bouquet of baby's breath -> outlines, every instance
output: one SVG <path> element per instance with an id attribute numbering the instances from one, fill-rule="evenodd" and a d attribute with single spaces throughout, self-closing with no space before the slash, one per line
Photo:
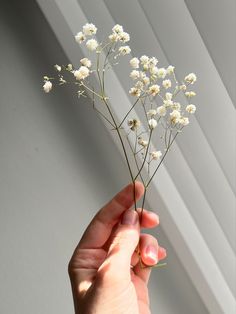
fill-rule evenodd
<path id="1" fill-rule="evenodd" d="M 152 179 L 158 170 L 178 134 L 182 132 L 183 128 L 189 124 L 189 116 L 196 111 L 196 106 L 190 102 L 196 94 L 190 87 L 196 82 L 196 75 L 192 73 L 188 74 L 180 83 L 176 78 L 174 66 L 170 65 L 166 68 L 158 66 L 158 61 L 156 57 L 149 57 L 143 54 L 140 58 L 134 57 L 129 60 L 131 70 L 130 77 L 133 82 L 132 86 L 129 90 L 130 97 L 134 99 L 133 103 L 120 121 L 118 121 L 113 111 L 110 100 L 107 95 L 105 83 L 109 70 L 119 63 L 119 59 L 130 54 L 131 50 L 127 43 L 130 39 L 129 33 L 124 32 L 122 25 L 115 25 L 112 29 L 112 33 L 100 44 L 94 37 L 97 31 L 95 25 L 88 23 L 83 26 L 83 30 L 76 35 L 75 39 L 78 44 L 85 44 L 91 57 L 80 59 L 81 67 L 75 68 L 71 63 L 66 66 L 54 65 L 57 73 L 57 78 L 45 76 L 43 88 L 46 93 L 50 92 L 54 84 L 62 85 L 70 83 L 75 84 L 78 88 L 77 92 L 79 97 L 89 96 L 94 109 L 99 113 L 106 122 L 117 135 L 121 145 L 133 185 L 137 179 L 141 180 L 145 189 L 142 205 L 143 210 L 147 190 Z M 177 99 L 182 92 L 188 100 L 188 106 L 183 106 Z M 95 89 L 94 78 L 97 79 L 98 84 Z M 141 112 L 142 116 L 138 117 L 136 112 Z M 137 207 L 134 194 L 135 208 Z"/>

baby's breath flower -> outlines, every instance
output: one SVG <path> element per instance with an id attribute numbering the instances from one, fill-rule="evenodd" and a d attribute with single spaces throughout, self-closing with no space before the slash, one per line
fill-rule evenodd
<path id="1" fill-rule="evenodd" d="M 145 75 L 142 79 L 142 80 L 145 86 L 146 84 L 146 86 L 149 85 L 150 81 L 150 78 L 146 76 Z"/>
<path id="2" fill-rule="evenodd" d="M 157 113 L 158 112 L 154 109 L 150 109 L 147 113 L 147 116 L 154 117 Z"/>
<path id="3" fill-rule="evenodd" d="M 119 53 L 124 56 L 125 55 L 130 53 L 131 51 L 130 47 L 128 46 L 121 46 L 119 49 Z"/>
<path id="4" fill-rule="evenodd" d="M 83 32 L 84 34 L 90 36 L 88 35 L 92 35 L 96 34 L 97 30 L 96 26 L 94 24 L 90 23 L 86 23 L 83 27 Z"/>
<path id="5" fill-rule="evenodd" d="M 151 57 L 149 61 L 149 64 L 150 68 L 156 66 L 158 62 L 157 58 L 153 57 Z"/>
<path id="6" fill-rule="evenodd" d="M 159 78 L 163 78 L 164 79 L 166 75 L 166 69 L 164 68 L 159 68 L 157 74 Z"/>
<path id="7" fill-rule="evenodd" d="M 138 144 L 144 147 L 147 147 L 148 145 L 148 141 L 145 140 L 140 137 L 138 139 Z"/>
<path id="8" fill-rule="evenodd" d="M 55 69 L 59 72 L 61 72 L 61 68 L 62 70 L 61 66 L 60 66 L 56 64 L 55 66 L 54 64 Z"/>
<path id="9" fill-rule="evenodd" d="M 129 90 L 129 94 L 133 96 L 139 97 L 141 94 L 141 90 L 135 87 L 133 87 Z"/>
<path id="10" fill-rule="evenodd" d="M 196 110 L 196 106 L 192 104 L 190 104 L 186 106 L 186 111 L 189 113 L 194 114 Z"/>
<path id="11" fill-rule="evenodd" d="M 146 73 L 142 71 L 138 72 L 140 73 L 140 79 L 142 79 L 142 80 L 146 77 L 147 77 Z"/>
<path id="12" fill-rule="evenodd" d="M 139 77 L 139 71 L 135 70 L 134 70 L 130 73 L 130 77 L 134 80 L 138 79 Z"/>
<path id="13" fill-rule="evenodd" d="M 83 66 L 81 66 L 78 70 L 74 71 L 74 75 L 77 81 L 78 80 L 82 80 L 89 76 L 89 69 L 87 67 Z"/>
<path id="14" fill-rule="evenodd" d="M 168 80 L 164 80 L 162 83 L 163 87 L 166 89 L 170 88 L 171 86 L 171 80 L 167 79 Z"/>
<path id="15" fill-rule="evenodd" d="M 79 32 L 75 35 L 75 39 L 77 43 L 81 43 L 86 40 L 86 37 L 84 33 L 83 32 Z"/>
<path id="16" fill-rule="evenodd" d="M 112 28 L 112 30 L 113 32 L 117 34 L 119 34 L 123 32 L 123 27 L 121 25 L 117 24 Z"/>
<path id="17" fill-rule="evenodd" d="M 44 83 L 43 88 L 45 93 L 49 93 L 52 89 L 52 83 L 48 80 Z"/>
<path id="18" fill-rule="evenodd" d="M 155 119 L 151 118 L 148 122 L 150 129 L 152 129 L 156 128 L 157 124 L 157 121 Z"/>
<path id="19" fill-rule="evenodd" d="M 146 71 L 149 69 L 149 63 L 145 63 L 144 65 L 143 63 L 143 70 Z"/>
<path id="20" fill-rule="evenodd" d="M 169 99 L 164 100 L 163 102 L 166 108 L 167 107 L 171 107 L 173 105 L 173 101 Z"/>
<path id="21" fill-rule="evenodd" d="M 172 106 L 170 107 L 174 110 L 180 111 L 181 107 L 181 104 L 178 102 L 174 102 Z"/>
<path id="22" fill-rule="evenodd" d="M 188 91 L 190 92 L 185 92 L 185 95 L 190 98 L 196 96 L 196 93 L 193 91 Z"/>
<path id="23" fill-rule="evenodd" d="M 168 75 L 175 73 L 174 72 L 175 67 L 171 65 L 169 65 L 166 70 Z"/>
<path id="24" fill-rule="evenodd" d="M 168 92 L 165 94 L 165 99 L 168 100 L 172 100 L 173 94 Z"/>
<path id="25" fill-rule="evenodd" d="M 85 66 L 85 67 L 90 68 L 92 64 L 90 60 L 88 58 L 84 58 L 80 60 L 80 63 Z"/>
<path id="26" fill-rule="evenodd" d="M 159 106 L 159 108 L 158 106 L 156 110 L 158 115 L 161 116 L 165 116 L 166 114 L 166 110 L 165 106 Z"/>
<path id="27" fill-rule="evenodd" d="M 140 60 L 142 65 L 147 64 L 148 64 L 149 60 L 149 57 L 145 55 L 144 55 L 140 57 Z"/>
<path id="28" fill-rule="evenodd" d="M 158 68 L 155 66 L 154 66 L 150 68 L 150 72 L 152 75 L 156 75 L 158 72 Z"/>
<path id="29" fill-rule="evenodd" d="M 179 120 L 181 117 L 181 115 L 179 111 L 177 110 L 173 110 L 170 114 L 171 122 L 175 124 L 175 123 L 179 122 Z"/>
<path id="30" fill-rule="evenodd" d="M 161 159 L 159 158 L 162 156 L 162 152 L 160 151 L 154 151 L 150 153 L 151 156 L 153 160 Z"/>
<path id="31" fill-rule="evenodd" d="M 197 78 L 195 74 L 193 73 L 191 73 L 187 75 L 184 80 L 188 83 L 193 84 L 196 82 Z"/>
<path id="32" fill-rule="evenodd" d="M 185 126 L 189 124 L 189 120 L 188 117 L 183 117 L 179 118 L 177 122 L 183 126 Z"/>
<path id="33" fill-rule="evenodd" d="M 86 42 L 86 47 L 91 51 L 97 50 L 95 49 L 98 47 L 98 43 L 95 39 L 91 39 Z"/>
<path id="34" fill-rule="evenodd" d="M 72 71 L 73 68 L 72 64 L 68 64 L 66 69 L 69 71 Z"/>
<path id="35" fill-rule="evenodd" d="M 119 35 L 119 39 L 121 42 L 125 42 L 124 43 L 129 41 L 130 39 L 130 35 L 126 32 L 121 32 Z"/>
<path id="36" fill-rule="evenodd" d="M 150 86 L 148 91 L 150 95 L 155 96 L 159 93 L 160 89 L 160 86 L 158 85 L 153 85 L 151 86 Z"/>
<path id="37" fill-rule="evenodd" d="M 117 33 L 113 33 L 108 36 L 110 37 L 108 37 L 111 42 L 117 42 L 119 39 L 119 35 Z"/>
<path id="38" fill-rule="evenodd" d="M 136 82 L 135 87 L 141 90 L 143 89 L 144 85 L 145 84 L 141 81 L 137 81 L 137 84 Z"/>
<path id="39" fill-rule="evenodd" d="M 130 62 L 131 67 L 135 69 L 139 68 L 139 62 L 140 62 L 138 58 L 135 57 L 131 59 Z"/>
<path id="40" fill-rule="evenodd" d="M 129 119 L 128 121 L 128 125 L 133 132 L 135 130 L 138 129 L 139 126 L 140 128 L 141 122 L 137 119 Z"/>
<path id="41" fill-rule="evenodd" d="M 179 86 L 179 89 L 183 91 L 185 91 L 187 88 L 188 87 L 184 84 L 183 84 Z"/>

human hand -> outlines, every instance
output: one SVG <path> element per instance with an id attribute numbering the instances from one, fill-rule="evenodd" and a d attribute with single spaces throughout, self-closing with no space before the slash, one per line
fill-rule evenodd
<path id="1" fill-rule="evenodd" d="M 158 261 L 166 257 L 166 253 L 165 249 L 159 246 L 157 240 L 152 236 L 148 234 L 140 234 L 140 228 L 152 228 L 159 224 L 159 219 L 157 215 L 151 212 L 144 210 L 142 216 L 141 227 L 139 221 L 139 216 L 137 212 L 129 208 L 134 204 L 133 195 L 134 184 L 130 184 L 120 192 L 96 214 L 84 233 L 69 263 L 69 275 L 71 280 L 72 290 L 76 314 L 146 314 L 150 313 L 148 291 L 147 286 L 151 270 L 151 266 L 155 265 Z M 139 182 L 135 182 L 135 189 L 136 200 L 140 199 L 144 191 L 143 185 Z M 140 257 L 142 261 L 140 264 Z"/>

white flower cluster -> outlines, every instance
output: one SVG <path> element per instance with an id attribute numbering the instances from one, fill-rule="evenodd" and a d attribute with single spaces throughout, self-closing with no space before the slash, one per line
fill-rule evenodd
<path id="1" fill-rule="evenodd" d="M 170 65 L 167 69 L 160 67 L 162 68 L 157 67 L 158 61 L 156 57 L 149 57 L 144 55 L 139 58 L 135 57 L 130 60 L 130 65 L 133 70 L 131 71 L 130 76 L 136 82 L 134 87 L 137 92 L 133 93 L 134 89 L 132 87 L 130 90 L 130 94 L 138 97 L 144 92 L 154 97 L 160 92 L 160 84 L 156 84 L 158 80 L 163 79 L 168 75 L 174 74 L 174 67 Z M 162 81 L 161 86 L 168 90 L 172 85 L 171 79 L 167 79 Z"/>
<path id="2" fill-rule="evenodd" d="M 111 126 L 112 130 L 116 130 L 124 150 L 125 148 L 120 130 L 124 128 L 123 123 L 127 121 L 129 132 L 125 139 L 128 141 L 137 169 L 137 175 L 131 175 L 133 181 L 139 176 L 143 180 L 141 173 L 144 165 L 147 165 L 150 179 L 143 183 L 149 185 L 150 181 L 165 157 L 177 134 L 190 122 L 189 117 L 196 112 L 196 106 L 192 103 L 192 99 L 196 94 L 190 87 L 196 82 L 197 78 L 194 73 L 188 73 L 180 83 L 176 78 L 174 65 L 170 65 L 166 67 L 160 66 L 156 57 L 144 55 L 140 57 L 132 57 L 129 62 L 131 70 L 129 75 L 132 81 L 132 85 L 129 89 L 129 94 L 136 98 L 132 107 L 123 118 L 122 122 L 119 123 L 113 115 L 105 89 L 106 85 L 104 79 L 106 70 L 117 64 L 116 60 L 118 57 L 127 55 L 131 53 L 131 49 L 126 43 L 130 41 L 130 35 L 124 31 L 123 26 L 116 24 L 104 42 L 100 43 L 96 40 L 97 27 L 91 23 L 86 23 L 82 28 L 82 30 L 76 34 L 75 39 L 77 43 L 82 44 L 91 52 L 96 53 L 96 62 L 90 60 L 89 58 L 85 57 L 80 60 L 80 66 L 76 69 L 71 63 L 66 66 L 54 65 L 58 78 L 59 85 L 67 83 L 63 75 L 63 70 L 69 75 L 73 77 L 73 83 L 80 88 L 77 92 L 78 96 L 85 96 L 85 92 L 92 95 L 94 108 Z M 140 105 L 140 110 L 144 111 L 144 120 L 143 125 L 138 118 L 130 117 L 133 113 L 133 108 Z M 46 77 L 45 75 L 43 89 L 47 94 L 52 90 L 53 86 L 52 82 L 53 78 Z M 91 75 L 96 75 L 99 83 L 99 88 L 95 90 L 88 78 Z M 179 102 L 176 98 L 180 92 L 185 96 L 188 102 L 187 106 Z M 161 143 L 157 142 L 158 151 L 152 144 L 152 138 L 154 132 L 158 136 L 154 139 L 159 138 Z M 99 108 L 104 102 L 108 111 L 104 115 L 104 109 L 100 111 Z M 152 175 L 150 173 L 153 163 L 157 165 Z M 135 158 L 140 155 L 141 164 Z M 127 164 L 129 159 L 125 153 Z M 94 104 L 96 100 L 99 100 L 98 104 Z M 130 165 L 128 164 L 129 171 L 131 171 Z"/>
<path id="3" fill-rule="evenodd" d="M 52 84 L 50 80 L 49 82 L 49 80 L 46 76 L 45 78 L 43 88 L 45 93 L 49 93 L 52 89 Z"/>
<path id="4" fill-rule="evenodd" d="M 83 31 L 78 32 L 75 37 L 76 42 L 80 44 L 85 41 L 86 41 L 86 44 L 86 48 L 87 46 L 88 50 L 93 51 L 97 49 L 98 45 L 98 44 L 97 40 L 92 38 L 93 39 L 88 39 L 87 42 L 86 40 L 87 38 L 87 37 L 95 35 L 97 33 L 97 29 L 95 25 L 91 23 L 86 23 L 83 27 Z"/>
<path id="5" fill-rule="evenodd" d="M 113 42 L 117 42 L 119 41 L 123 43 L 125 43 L 129 41 L 130 39 L 130 35 L 128 33 L 124 32 L 123 28 L 124 27 L 118 24 L 116 24 L 112 29 L 112 34 L 109 35 L 109 40 Z"/>
<path id="6" fill-rule="evenodd" d="M 155 116 L 161 118 L 165 117 L 165 121 L 172 126 L 186 126 L 189 122 L 189 118 L 184 116 L 184 112 L 181 109 L 181 103 L 174 101 L 174 97 L 182 90 L 188 98 L 192 98 L 197 94 L 193 91 L 187 91 L 187 86 L 196 82 L 197 78 L 195 74 L 191 73 L 186 76 L 181 84 L 178 84 L 175 75 L 175 66 L 170 65 L 166 68 L 157 66 L 158 60 L 154 57 L 149 57 L 144 55 L 139 58 L 135 57 L 130 60 L 130 65 L 132 69 L 130 73 L 130 78 L 135 81 L 135 85 L 129 89 L 130 96 L 131 95 L 141 99 L 152 96 L 153 98 L 158 95 L 162 103 L 154 109 L 148 111 L 146 114 L 152 118 L 148 121 L 148 125 L 151 130 L 155 128 L 158 124 Z M 185 113 L 193 114 L 196 110 L 196 106 L 190 103 L 185 109 Z M 165 116 L 169 113 L 169 118 Z M 169 89 L 173 88 L 173 92 Z M 169 92 L 165 92 L 165 90 L 169 90 Z"/>

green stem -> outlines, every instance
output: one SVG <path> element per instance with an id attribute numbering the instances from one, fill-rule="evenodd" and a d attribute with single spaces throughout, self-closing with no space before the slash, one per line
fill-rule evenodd
<path id="1" fill-rule="evenodd" d="M 125 120 L 133 109 L 134 109 L 135 106 L 141 97 L 142 96 L 139 96 L 132 106 L 131 108 L 127 113 L 122 120 L 119 125 L 119 129 L 120 128 L 122 124 L 123 124 Z"/>
<path id="2" fill-rule="evenodd" d="M 140 168 L 140 169 L 134 179 L 135 181 L 136 179 L 139 175 L 141 172 L 143 168 L 144 167 L 148 152 L 151 140 L 151 136 L 152 136 L 153 129 L 151 129 L 150 132 L 150 134 L 147 147 L 146 150 L 144 160 Z"/>
<path id="3" fill-rule="evenodd" d="M 115 130 L 116 130 L 122 146 L 123 152 L 124 153 L 127 164 L 132 181 L 134 183 L 135 180 L 133 176 L 129 160 L 127 154 L 122 137 L 120 133 L 120 131 L 115 120 L 113 115 L 105 98 L 103 100 L 108 110 L 113 122 L 115 126 Z"/>
<path id="4" fill-rule="evenodd" d="M 155 175 L 159 168 L 166 156 L 168 151 L 169 151 L 169 150 L 175 139 L 179 133 L 180 132 L 177 132 L 170 143 L 169 144 L 160 162 L 155 170 L 153 174 L 149 180 L 146 185 L 146 187 L 148 187 L 151 181 Z M 170 137 L 171 138 L 172 131 L 171 130 Z"/>

